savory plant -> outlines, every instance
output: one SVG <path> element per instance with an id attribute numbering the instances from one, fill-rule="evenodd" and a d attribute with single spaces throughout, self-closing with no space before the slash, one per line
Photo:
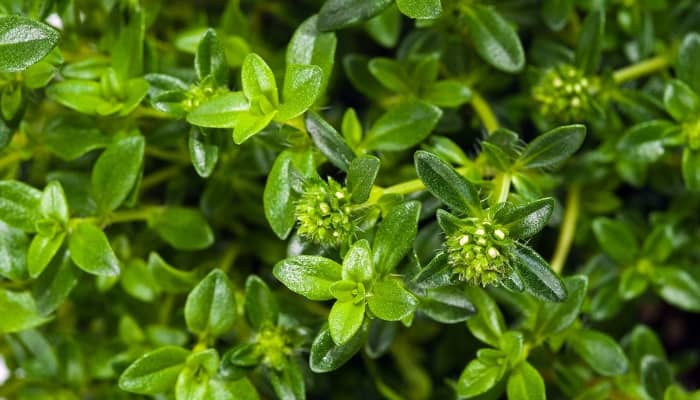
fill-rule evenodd
<path id="1" fill-rule="evenodd" d="M 700 310 L 700 255 L 697 251 L 700 166 L 700 5 L 693 1 L 249 0 L 170 2 L 151 0 L 9 0 L 0 2 L 0 399 L 350 399 L 698 399 L 700 345 L 694 335 Z"/>

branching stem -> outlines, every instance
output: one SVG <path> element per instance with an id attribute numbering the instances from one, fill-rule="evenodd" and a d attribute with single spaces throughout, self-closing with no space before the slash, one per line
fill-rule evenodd
<path id="1" fill-rule="evenodd" d="M 613 80 L 618 84 L 649 75 L 666 68 L 671 64 L 668 55 L 660 55 L 628 66 L 617 70 L 613 72 Z"/>

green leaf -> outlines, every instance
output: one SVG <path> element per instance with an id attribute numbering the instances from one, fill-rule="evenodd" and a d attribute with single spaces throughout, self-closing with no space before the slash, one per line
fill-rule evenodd
<path id="1" fill-rule="evenodd" d="M 421 98 L 428 103 L 441 107 L 456 108 L 470 101 L 472 97 L 472 92 L 466 85 L 454 80 L 442 80 L 427 87 L 423 92 Z"/>
<path id="2" fill-rule="evenodd" d="M 45 24 L 24 17 L 7 15 L 0 18 L 0 72 L 19 72 L 38 62 L 49 54 L 59 41 L 60 35 L 56 30 Z"/>
<path id="3" fill-rule="evenodd" d="M 227 275 L 218 268 L 210 272 L 188 295 L 184 311 L 186 323 L 190 331 L 199 334 L 208 334 L 214 337 L 221 336 L 231 329 L 236 317 L 236 306 L 234 289 Z"/>
<path id="4" fill-rule="evenodd" d="M 593 231 L 598 243 L 606 254 L 619 263 L 623 264 L 633 262 L 639 253 L 639 243 L 632 230 L 628 225 L 623 222 L 601 217 L 594 220 L 592 224 Z"/>
<path id="5" fill-rule="evenodd" d="M 59 371 L 59 361 L 57 352 L 59 346 L 49 342 L 46 337 L 36 329 L 31 329 L 19 332 L 15 336 L 15 340 L 8 339 L 8 342 L 14 343 L 14 350 L 21 354 L 25 354 L 24 359 L 21 363 L 26 369 L 28 374 L 36 376 L 54 377 L 58 375 Z M 61 355 L 67 356 L 66 353 Z"/>
<path id="6" fill-rule="evenodd" d="M 94 121 L 88 118 L 76 118 L 72 116 L 69 118 L 59 117 L 51 121 L 45 132 L 45 137 L 46 143 L 50 150 L 60 157 L 66 160 L 73 160 L 92 150 L 104 147 L 109 144 L 109 138 L 101 132 L 98 128 L 94 126 Z"/>
<path id="7" fill-rule="evenodd" d="M 444 287 L 450 285 L 452 282 L 452 267 L 449 263 L 447 254 L 443 252 L 440 252 L 422 269 L 418 273 L 413 279 L 413 282 L 419 287 L 423 289 L 430 289 Z"/>
<path id="8" fill-rule="evenodd" d="M 437 124 L 442 113 L 439 108 L 420 101 L 412 101 L 395 107 L 391 109 L 377 120 L 367 133 L 363 144 L 367 149 L 385 151 L 399 151 L 408 149 L 418 144 L 428 137 Z"/>
<path id="9" fill-rule="evenodd" d="M 542 17 L 549 28 L 555 31 L 560 31 L 566 24 L 574 9 L 574 0 L 544 0 L 542 7 Z"/>
<path id="10" fill-rule="evenodd" d="M 241 75 L 242 89 L 246 97 L 250 100 L 260 96 L 264 97 L 276 108 L 279 104 L 279 96 L 277 86 L 273 72 L 261 57 L 256 54 L 252 53 L 246 57 L 242 66 Z"/>
<path id="11" fill-rule="evenodd" d="M 365 239 L 361 239 L 352 245 L 343 258 L 342 271 L 342 279 L 357 282 L 364 282 L 371 279 L 374 271 L 373 265 L 373 261 L 371 257 L 371 250 L 368 241 Z"/>
<path id="12" fill-rule="evenodd" d="M 155 252 L 150 252 L 148 260 L 148 269 L 160 288 L 169 293 L 181 293 L 189 291 L 197 283 L 199 279 L 195 271 L 185 271 L 177 270 L 167 263 Z"/>
<path id="13" fill-rule="evenodd" d="M 519 72 L 525 65 L 525 56 L 521 42 L 515 30 L 508 21 L 504 18 L 492 7 L 480 5 L 470 5 L 464 15 L 464 21 L 472 37 L 475 48 L 478 54 L 494 67 L 505 72 L 512 73 Z"/>
<path id="14" fill-rule="evenodd" d="M 143 394 L 157 394 L 172 390 L 176 383 L 178 376 L 185 366 L 185 363 L 190 352 L 182 348 L 173 346 L 166 346 L 147 353 L 130 365 L 121 375 L 119 379 L 119 388 L 128 392 Z"/>
<path id="15" fill-rule="evenodd" d="M 637 325 L 632 330 L 625 338 L 621 341 L 625 347 L 626 354 L 630 357 L 630 365 L 639 371 L 642 359 L 646 356 L 650 355 L 660 359 L 666 359 L 666 354 L 663 345 L 655 332 L 645 325 Z"/>
<path id="16" fill-rule="evenodd" d="M 518 161 L 519 165 L 523 168 L 545 168 L 557 166 L 576 152 L 582 146 L 586 133 L 586 128 L 582 125 L 569 125 L 556 128 L 541 135 L 528 144 L 522 153 Z"/>
<path id="17" fill-rule="evenodd" d="M 370 72 L 368 67 L 369 59 L 364 56 L 356 54 L 348 54 L 343 59 L 343 67 L 348 78 L 356 89 L 369 98 L 374 99 L 379 99 L 391 95 L 391 92 L 384 87 Z"/>
<path id="18" fill-rule="evenodd" d="M 244 113 L 239 116 L 233 131 L 233 135 L 234 143 L 241 144 L 267 127 L 277 114 L 277 110 L 261 115 L 255 113 Z"/>
<path id="19" fill-rule="evenodd" d="M 602 54 L 602 49 L 605 26 L 605 12 L 602 8 L 597 10 L 591 11 L 584 21 L 583 26 L 579 35 L 575 56 L 575 65 L 587 75 L 596 74 Z"/>
<path id="20" fill-rule="evenodd" d="M 322 71 L 322 82 L 319 91 L 322 94 L 327 85 L 332 72 L 335 60 L 335 54 L 337 43 L 336 34 L 331 32 L 323 33 L 317 29 L 317 16 L 315 15 L 310 17 L 306 20 L 297 28 L 288 45 L 286 55 L 286 62 L 287 66 L 296 64 L 305 65 L 314 65 L 320 67 Z"/>
<path id="21" fill-rule="evenodd" d="M 669 114 L 677 121 L 685 121 L 691 119 L 693 115 L 697 113 L 700 109 L 700 99 L 697 94 L 686 84 L 679 80 L 675 79 L 668 84 L 665 89 L 663 99 L 665 107 Z"/>
<path id="22" fill-rule="evenodd" d="M 363 346 L 367 338 L 367 330 L 363 328 L 358 331 L 358 333 L 342 345 L 337 345 L 332 338 L 327 324 L 321 329 L 311 345 L 309 360 L 310 369 L 316 373 L 324 373 L 333 371 L 339 368 L 352 358 Z"/>
<path id="23" fill-rule="evenodd" d="M 377 319 L 373 319 L 368 321 L 367 340 L 364 348 L 367 355 L 372 359 L 377 359 L 388 352 L 395 340 L 399 330 L 399 324 L 397 323 L 384 321 Z"/>
<path id="24" fill-rule="evenodd" d="M 61 256 L 55 258 L 38 278 L 33 288 L 32 294 L 36 301 L 36 305 L 41 315 L 48 315 L 55 311 L 65 300 L 78 283 L 80 272 L 75 268 L 68 252 L 62 252 Z"/>
<path id="25" fill-rule="evenodd" d="M 442 12 L 441 0 L 397 0 L 397 5 L 402 14 L 415 19 L 433 19 L 439 17 Z"/>
<path id="26" fill-rule="evenodd" d="M 4 180 L 0 182 L 0 220 L 13 227 L 18 228 L 26 232 L 36 232 L 36 223 L 41 219 L 39 208 L 42 196 L 42 192 L 22 182 L 10 180 Z"/>
<path id="27" fill-rule="evenodd" d="M 107 277 L 119 275 L 120 269 L 120 263 L 113 251 L 107 238 L 103 231 L 99 228 L 89 223 L 80 223 L 72 231 L 69 241 L 69 248 L 72 260 L 81 269 L 91 274 Z"/>
<path id="28" fill-rule="evenodd" d="M 363 155 L 351 161 L 348 169 L 347 180 L 347 186 L 351 196 L 351 201 L 358 204 L 363 203 L 369 199 L 374 183 L 379 171 L 380 165 L 380 160 L 376 157 L 369 155 Z"/>
<path id="29" fill-rule="evenodd" d="M 263 201 L 265 216 L 273 231 L 280 239 L 286 239 L 290 233 L 296 222 L 295 215 L 295 202 L 296 198 L 290 178 L 292 169 L 294 167 L 307 177 L 311 172 L 315 173 L 313 154 L 310 152 L 296 153 L 290 150 L 280 153 L 274 163 L 267 177 L 263 195 Z"/>
<path id="30" fill-rule="evenodd" d="M 387 48 L 392 48 L 396 46 L 401 32 L 402 18 L 396 6 L 391 5 L 377 15 L 373 17 L 366 22 L 365 27 L 369 35 L 380 45 Z"/>
<path id="31" fill-rule="evenodd" d="M 542 230 L 550 220 L 554 207 L 554 200 L 552 197 L 537 200 L 520 206 L 514 206 L 507 204 L 496 212 L 494 218 L 496 222 L 504 225 L 508 232 L 509 236 L 515 239 L 525 239 L 530 237 Z"/>
<path id="32" fill-rule="evenodd" d="M 215 32 L 213 29 L 208 29 L 200 40 L 195 55 L 195 70 L 200 81 L 209 76 L 212 76 L 215 82 L 219 85 L 225 85 L 228 80 L 228 66 L 224 49 Z"/>
<path id="33" fill-rule="evenodd" d="M 146 11 L 138 5 L 137 6 L 125 8 L 121 14 L 115 14 L 113 23 L 119 23 L 118 35 L 112 48 L 112 60 L 120 60 L 113 63 L 119 80 L 124 81 L 131 77 L 139 76 L 142 74 L 144 61 L 144 50 L 146 23 Z"/>
<path id="34" fill-rule="evenodd" d="M 39 89 L 48 85 L 49 83 L 55 76 L 58 71 L 58 65 L 64 62 L 61 52 L 55 47 L 44 59 L 28 68 L 22 73 L 26 87 L 30 89 Z"/>
<path id="35" fill-rule="evenodd" d="M 445 286 L 426 290 L 426 294 L 420 297 L 420 310 L 433 320 L 445 324 L 452 324 L 464 321 L 475 313 L 476 311 L 474 306 L 466 295 L 462 287 L 454 286 Z"/>
<path id="36" fill-rule="evenodd" d="M 107 213 L 116 209 L 125 201 L 134 188 L 142 172 L 145 147 L 145 141 L 143 136 L 131 136 L 112 143 L 100 156 L 94 164 L 91 178 L 92 194 L 101 213 Z"/>
<path id="37" fill-rule="evenodd" d="M 127 116 L 141 103 L 148 93 L 149 89 L 149 85 L 146 80 L 139 78 L 127 80 L 125 87 L 125 96 L 121 104 L 122 107 L 117 115 L 121 116 Z"/>
<path id="38" fill-rule="evenodd" d="M 597 331 L 585 329 L 577 332 L 569 337 L 569 343 L 572 347 L 592 369 L 604 376 L 612 376 L 621 375 L 628 371 L 628 360 L 620 347 L 614 339 L 607 335 Z"/>
<path id="39" fill-rule="evenodd" d="M 342 267 L 334 261 L 320 256 L 300 255 L 283 260 L 276 264 L 273 269 L 273 273 L 276 278 L 291 290 L 296 293 L 306 297 L 311 300 L 328 300 L 334 298 L 330 292 L 330 286 L 337 281 L 342 280 Z"/>
<path id="40" fill-rule="evenodd" d="M 28 238 L 22 230 L 12 227 L 1 221 L 0 222 L 0 276 L 12 280 L 21 280 L 27 277 L 27 261 L 26 257 L 28 245 Z"/>
<path id="41" fill-rule="evenodd" d="M 217 164 L 219 156 L 219 146 L 213 143 L 213 139 L 211 134 L 206 134 L 201 130 L 195 127 L 193 127 L 190 132 L 188 139 L 188 147 L 190 155 L 190 158 L 195 170 L 199 176 L 206 178 L 210 176 Z"/>
<path id="42" fill-rule="evenodd" d="M 126 263 L 125 268 L 121 271 L 120 282 L 123 289 L 131 296 L 145 302 L 152 302 L 157 298 L 161 290 L 160 286 L 155 280 L 145 261 L 138 259 L 133 259 Z"/>
<path id="43" fill-rule="evenodd" d="M 686 147 L 683 149 L 682 162 L 682 168 L 683 180 L 687 189 L 692 191 L 696 191 L 700 190 L 700 151 Z"/>
<path id="44" fill-rule="evenodd" d="M 344 171 L 347 171 L 351 162 L 355 157 L 354 153 L 348 146 L 343 139 L 333 127 L 320 116 L 314 112 L 307 112 L 305 120 L 306 128 L 318 150 L 325 155 L 332 164 Z"/>
<path id="45" fill-rule="evenodd" d="M 630 300 L 642 295 L 648 286 L 648 278 L 634 268 L 626 268 L 621 274 L 618 289 L 620 297 L 625 300 Z"/>
<path id="46" fill-rule="evenodd" d="M 509 251 L 509 255 L 513 264 L 523 281 L 525 288 L 528 292 L 541 299 L 547 301 L 561 302 L 567 298 L 567 294 L 565 286 L 557 274 L 551 270 L 547 262 L 532 249 L 517 242 Z"/>
<path id="47" fill-rule="evenodd" d="M 14 134 L 14 131 L 9 127 L 5 121 L 0 121 L 0 150 L 2 150 L 6 148 L 10 142 Z"/>
<path id="48" fill-rule="evenodd" d="M 375 77 L 377 81 L 386 88 L 392 91 L 404 94 L 410 94 L 414 85 L 410 81 L 410 79 L 403 66 L 400 62 L 389 58 L 379 57 L 370 60 L 368 64 L 369 72 Z"/>
<path id="49" fill-rule="evenodd" d="M 475 186 L 462 176 L 449 165 L 433 154 L 423 151 L 417 151 L 414 156 L 415 162 L 415 167 L 418 175 L 425 185 L 427 190 L 453 210 L 460 213 L 470 213 L 478 215 L 481 213 L 481 206 L 477 190 Z"/>
<path id="50" fill-rule="evenodd" d="M 536 369 L 532 365 L 527 362 L 523 362 L 511 373 L 507 383 L 507 395 L 509 399 L 526 400 L 546 400 L 545 386 L 542 377 Z"/>
<path id="51" fill-rule="evenodd" d="M 30 244 L 27 256 L 27 268 L 31 278 L 35 278 L 40 275 L 49 264 L 60 248 L 65 240 L 66 234 L 65 232 L 57 232 L 51 235 L 37 234 L 33 239 Z"/>
<path id="52" fill-rule="evenodd" d="M 173 247 L 180 250 L 199 250 L 207 248 L 214 243 L 214 234 L 203 215 L 198 210 L 179 207 L 167 207 L 164 209 L 155 211 L 149 214 L 148 219 L 148 224 L 162 239 Z"/>
<path id="53" fill-rule="evenodd" d="M 93 115 L 107 115 L 115 113 L 121 109 L 123 105 L 115 99 L 107 99 L 103 98 L 102 86 L 99 82 L 76 80 L 70 79 L 55 83 L 48 87 L 46 93 L 49 98 L 67 107 L 84 114 Z"/>
<path id="54" fill-rule="evenodd" d="M 641 380 L 645 390 L 654 400 L 661 400 L 665 399 L 664 395 L 666 388 L 673 383 L 673 372 L 671 367 L 668 362 L 653 355 L 647 355 L 642 358 L 641 365 Z"/>
<path id="55" fill-rule="evenodd" d="M 690 32 L 684 37 L 682 42 L 678 51 L 678 58 L 676 62 L 676 71 L 678 78 L 690 86 L 696 93 L 700 93 L 700 34 L 694 32 Z"/>
<path id="56" fill-rule="evenodd" d="M 473 359 L 462 372 L 457 383 L 456 391 L 459 398 L 467 398 L 476 396 L 485 392 L 492 388 L 502 376 L 502 370 L 501 366 L 488 364 L 479 359 Z"/>
<path id="57" fill-rule="evenodd" d="M 319 12 L 317 26 L 320 31 L 328 31 L 341 29 L 356 23 L 367 20 L 378 14 L 394 2 L 391 0 L 375 0 L 371 1 L 361 0 L 326 0 Z"/>
<path id="58" fill-rule="evenodd" d="M 377 317 L 383 320 L 390 321 L 398 321 L 402 320 L 414 312 L 419 302 L 414 295 L 403 287 L 402 283 L 398 279 L 388 278 L 377 282 L 372 285 L 371 294 L 367 299 L 367 303 L 371 312 Z"/>
<path id="59" fill-rule="evenodd" d="M 468 286 L 465 290 L 468 297 L 476 308 L 477 314 L 467 320 L 467 325 L 471 333 L 478 339 L 483 342 L 495 347 L 499 346 L 501 337 L 504 333 L 506 329 L 503 316 L 494 300 L 481 288 L 474 286 Z"/>
<path id="60" fill-rule="evenodd" d="M 204 101 L 187 114 L 187 122 L 194 125 L 212 128 L 233 128 L 241 120 L 242 116 L 248 113 L 250 108 L 250 104 L 243 92 L 227 92 L 227 93 L 212 97 Z"/>
<path id="61" fill-rule="evenodd" d="M 398 264 L 411 249 L 417 233 L 417 228 L 421 205 L 418 201 L 408 201 L 393 207 L 385 216 L 380 225 L 375 236 L 373 244 L 373 257 L 375 270 L 381 275 L 389 273 L 395 269 Z"/>
<path id="62" fill-rule="evenodd" d="M 280 370 L 270 369 L 266 370 L 268 378 L 278 398 L 285 400 L 303 400 L 306 398 L 305 393 L 306 392 L 303 372 L 295 359 L 291 358 L 285 360 L 284 364 Z"/>
<path id="63" fill-rule="evenodd" d="M 349 107 L 344 113 L 341 128 L 341 130 L 347 144 L 353 149 L 358 147 L 362 139 L 363 135 L 363 128 L 354 109 Z"/>
<path id="64" fill-rule="evenodd" d="M 283 92 L 283 101 L 276 116 L 278 121 L 286 121 L 294 118 L 302 114 L 312 106 L 320 94 L 323 81 L 323 72 L 320 67 L 313 65 L 307 65 L 293 64 L 287 66 L 284 83 Z"/>
<path id="65" fill-rule="evenodd" d="M 562 332 L 574 323 L 578 316 L 586 296 L 588 280 L 583 274 L 564 278 L 564 282 L 568 296 L 566 300 L 560 303 L 553 303 L 551 302 L 543 303 L 540 311 L 537 315 L 536 330 L 540 335 L 547 336 L 552 336 Z"/>
<path id="66" fill-rule="evenodd" d="M 666 136 L 670 133 L 677 129 L 677 125 L 668 121 L 662 120 L 655 120 L 637 124 L 628 129 L 617 144 L 617 149 L 624 153 L 626 157 L 632 160 L 649 163 L 656 161 L 664 155 L 665 151 L 664 147 Z"/>
<path id="67" fill-rule="evenodd" d="M 42 316 L 39 312 L 32 296 L 27 292 L 16 292 L 3 289 L 0 289 L 0 312 L 4 316 L 0 320 L 0 333 L 4 334 L 13 332 L 17 332 L 27 330 L 47 322 L 49 319 Z"/>
<path id="68" fill-rule="evenodd" d="M 364 299 L 360 299 L 360 301 L 356 302 L 352 300 L 344 301 L 336 301 L 331 309 L 328 317 L 328 321 L 330 334 L 333 340 L 337 345 L 341 345 L 345 344 L 353 338 L 361 328 L 365 315 L 365 303 Z"/>
<path id="69" fill-rule="evenodd" d="M 659 267 L 654 269 L 651 279 L 654 283 L 656 292 L 667 302 L 680 308 L 692 312 L 700 312 L 700 282 L 692 275 L 681 268 L 671 267 Z"/>
<path id="70" fill-rule="evenodd" d="M 69 212 L 67 201 L 62 187 L 59 181 L 51 180 L 45 188 L 39 206 L 39 210 L 43 217 L 48 219 L 52 219 L 62 224 L 68 224 Z"/>
<path id="71" fill-rule="evenodd" d="M 229 381 L 217 377 L 209 380 L 208 390 L 207 394 L 208 398 L 220 400 L 259 400 L 260 398 L 255 386 L 246 378 L 239 379 L 234 381 Z"/>
<path id="72" fill-rule="evenodd" d="M 273 294 L 265 282 L 254 274 L 247 278 L 245 286 L 245 301 L 244 305 L 245 313 L 251 327 L 258 330 L 267 325 L 272 326 L 277 325 L 279 315 L 278 304 Z"/>

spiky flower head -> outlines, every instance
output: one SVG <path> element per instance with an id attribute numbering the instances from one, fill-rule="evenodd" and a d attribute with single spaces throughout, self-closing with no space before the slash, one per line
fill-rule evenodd
<path id="1" fill-rule="evenodd" d="M 354 232 L 354 225 L 351 218 L 352 211 L 349 192 L 346 188 L 331 178 L 326 182 L 319 180 L 313 181 L 306 186 L 305 190 L 295 208 L 295 213 L 299 226 L 298 232 L 300 236 L 317 243 L 330 246 L 337 246 L 350 240 Z"/>
<path id="2" fill-rule="evenodd" d="M 593 113 L 595 105 L 595 95 L 598 90 L 597 78 L 586 77 L 582 71 L 568 64 L 561 64 L 546 71 L 532 90 L 532 95 L 535 101 L 539 106 L 539 112 L 543 115 L 564 122 L 570 122 L 579 121 Z"/>
<path id="3" fill-rule="evenodd" d="M 454 232 L 448 235 L 446 239 L 446 249 L 449 262 L 455 274 L 462 280 L 471 284 L 483 286 L 496 285 L 511 272 L 507 257 L 504 255 L 506 246 L 510 243 L 506 230 L 487 221 L 466 220 L 464 225 Z"/>

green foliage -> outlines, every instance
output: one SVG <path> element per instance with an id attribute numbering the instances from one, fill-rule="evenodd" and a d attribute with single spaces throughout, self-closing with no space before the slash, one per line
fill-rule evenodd
<path id="1" fill-rule="evenodd" d="M 700 302 L 698 235 L 700 197 L 700 8 L 692 1 L 281 0 L 179 1 L 109 0 L 101 1 L 8 0 L 0 8 L 0 399 L 97 399 L 253 400 L 266 399 L 611 399 L 698 400 L 697 347 L 693 329 Z"/>

